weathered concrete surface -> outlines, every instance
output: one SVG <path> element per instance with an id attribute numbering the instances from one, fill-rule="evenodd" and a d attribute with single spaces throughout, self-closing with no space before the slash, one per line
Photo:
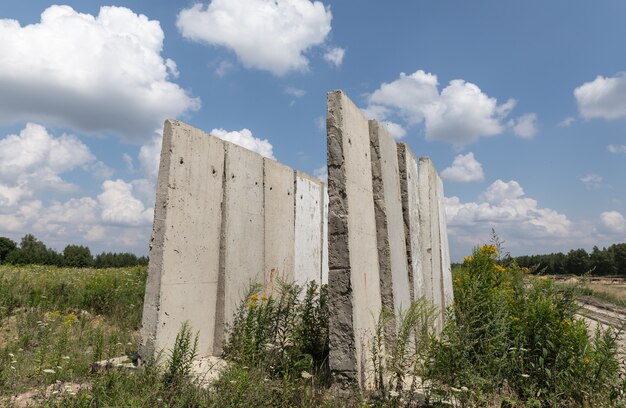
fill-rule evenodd
<path id="1" fill-rule="evenodd" d="M 225 141 L 225 162 L 224 197 L 220 260 L 220 284 L 218 290 L 217 302 L 216 336 L 214 346 L 216 354 L 221 351 L 224 343 L 224 330 L 219 329 L 231 326 L 237 308 L 252 284 L 259 283 L 263 284 L 265 263 L 264 254 L 265 245 L 264 218 L 263 157 L 251 151 Z"/>
<path id="2" fill-rule="evenodd" d="M 375 120 L 370 120 L 369 123 L 373 195 L 377 236 L 381 299 L 383 307 L 392 312 L 394 316 L 400 311 L 407 310 L 411 301 L 404 228 L 397 150 L 395 141 L 385 128 Z M 395 333 L 395 326 L 391 324 L 389 334 L 393 337 Z"/>
<path id="3" fill-rule="evenodd" d="M 264 210 L 265 224 L 264 228 L 265 260 L 265 279 L 264 283 L 266 295 L 273 294 L 279 280 L 292 282 L 294 278 L 295 252 L 294 242 L 295 238 L 295 216 L 294 207 L 295 203 L 294 184 L 294 170 L 273 160 L 264 158 Z"/>
<path id="4" fill-rule="evenodd" d="M 419 242 L 420 236 L 419 213 L 418 178 L 417 169 L 417 161 L 412 151 L 403 143 L 399 143 L 397 147 L 398 151 L 398 156 L 399 174 L 401 190 L 405 240 L 411 300 L 414 301 L 420 299 L 425 295 L 424 286 L 424 279 L 421 259 Z"/>
<path id="5" fill-rule="evenodd" d="M 420 250 L 421 265 L 422 269 L 424 286 L 424 297 L 438 307 L 439 304 L 435 303 L 433 293 L 433 274 L 431 224 L 430 194 L 429 171 L 430 159 L 422 157 L 418 163 L 418 190 L 419 212 L 419 237 L 418 242 Z"/>
<path id="6" fill-rule="evenodd" d="M 446 216 L 444 204 L 444 192 L 443 183 L 441 177 L 437 174 L 437 196 L 439 221 L 440 241 L 441 264 L 442 270 L 442 283 L 443 309 L 447 308 L 452 303 L 454 298 L 449 247 Z"/>
<path id="7" fill-rule="evenodd" d="M 320 283 L 322 255 L 322 202 L 323 186 L 322 181 L 297 170 L 295 176 L 295 189 L 296 193 L 295 210 L 295 283 L 302 285 L 309 281 Z"/>
<path id="8" fill-rule="evenodd" d="M 327 94 L 327 129 L 329 188 L 329 244 L 330 368 L 337 381 L 357 381 L 363 389 L 373 387 L 371 349 L 371 341 L 381 307 L 377 244 L 373 195 L 368 121 L 342 91 L 335 91 Z"/>
<path id="9" fill-rule="evenodd" d="M 322 254 L 321 277 L 321 284 L 327 284 L 328 282 L 329 260 L 328 257 L 328 215 L 329 201 L 328 188 L 326 184 L 323 187 L 323 198 L 322 215 L 323 219 L 322 224 Z"/>
<path id="10" fill-rule="evenodd" d="M 223 144 L 219 139 L 209 137 L 203 132 L 177 121 L 166 121 L 160 163 L 155 211 L 155 218 L 150 253 L 150 260 L 142 323 L 140 354 L 145 360 L 156 352 L 170 349 L 183 322 L 188 321 L 192 328 L 200 331 L 198 347 L 201 354 L 212 354 L 215 328 L 215 305 L 218 281 L 219 263 L 220 234 L 224 153 Z"/>

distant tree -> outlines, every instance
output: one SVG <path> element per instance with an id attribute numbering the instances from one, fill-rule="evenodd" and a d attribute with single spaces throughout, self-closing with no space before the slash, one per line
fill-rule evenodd
<path id="1" fill-rule="evenodd" d="M 4 263 L 8 254 L 17 248 L 17 244 L 15 242 L 8 238 L 4 237 L 0 237 L 0 264 Z"/>
<path id="2" fill-rule="evenodd" d="M 85 246 L 71 245 L 67 245 L 63 252 L 63 262 L 64 266 L 75 267 L 87 267 L 92 266 L 93 262 L 93 258 L 91 252 L 89 248 Z"/>
<path id="3" fill-rule="evenodd" d="M 615 271 L 618 274 L 622 275 L 626 275 L 626 243 L 619 244 L 615 244 L 608 248 L 612 253 Z"/>
<path id="4" fill-rule="evenodd" d="M 616 273 L 612 255 L 610 252 L 605 249 L 600 250 L 597 246 L 594 246 L 592 251 L 589 256 L 590 266 L 593 275 L 612 275 Z"/>
<path id="5" fill-rule="evenodd" d="M 583 249 L 578 249 L 574 250 L 570 250 L 565 261 L 565 266 L 568 274 L 582 275 L 590 271 L 590 267 L 589 256 L 587 252 Z"/>
<path id="6" fill-rule="evenodd" d="M 19 249 L 12 250 L 7 256 L 6 262 L 13 264 L 43 264 L 60 266 L 63 262 L 63 257 L 52 249 L 48 249 L 44 243 L 31 234 L 26 234 L 21 240 Z"/>

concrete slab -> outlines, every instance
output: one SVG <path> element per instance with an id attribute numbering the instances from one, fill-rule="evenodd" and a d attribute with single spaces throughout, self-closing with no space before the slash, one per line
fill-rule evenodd
<path id="1" fill-rule="evenodd" d="M 433 281 L 432 246 L 431 227 L 432 221 L 430 205 L 430 193 L 429 172 L 430 160 L 426 157 L 420 157 L 418 164 L 418 190 L 419 212 L 419 238 L 418 242 L 420 250 L 421 265 L 423 274 L 424 288 L 424 297 L 438 307 L 440 306 L 434 302 L 433 291 Z"/>
<path id="2" fill-rule="evenodd" d="M 419 213 L 418 174 L 417 173 L 417 161 L 413 153 L 407 145 L 399 142 L 398 147 L 398 159 L 402 201 L 405 241 L 407 253 L 408 274 L 409 278 L 411 300 L 414 301 L 424 297 L 424 279 L 421 260 L 419 242 L 420 236 Z"/>
<path id="3" fill-rule="evenodd" d="M 410 305 L 411 301 L 404 228 L 397 150 L 395 141 L 385 128 L 375 120 L 370 120 L 369 125 L 373 194 L 376 223 L 381 297 L 382 305 L 395 315 L 400 311 L 406 311 Z M 391 324 L 389 334 L 395 336 L 395 327 Z"/>
<path id="4" fill-rule="evenodd" d="M 155 209 L 155 218 L 150 248 L 150 259 L 141 333 L 140 355 L 146 360 L 156 352 L 169 349 L 174 343 L 176 335 L 184 322 L 188 321 L 192 329 L 199 332 L 198 350 L 200 355 L 210 355 L 213 351 L 213 342 L 215 327 L 215 304 L 218 284 L 219 262 L 220 235 L 224 150 L 222 141 L 194 128 L 177 121 L 165 121 Z"/>
<path id="5" fill-rule="evenodd" d="M 322 254 L 321 277 L 321 281 L 322 285 L 328 284 L 328 273 L 329 269 L 328 250 L 328 212 L 329 204 L 328 187 L 324 183 L 323 188 L 322 227 Z"/>
<path id="6" fill-rule="evenodd" d="M 322 193 L 322 182 L 318 179 L 296 170 L 295 177 L 295 190 L 296 194 L 295 203 L 295 282 L 300 285 L 305 285 L 310 281 L 320 282 L 322 255 Z"/>
<path id="7" fill-rule="evenodd" d="M 436 331 L 440 332 L 443 325 L 443 290 L 441 256 L 441 238 L 439 230 L 439 206 L 437 200 L 437 179 L 438 175 L 432 162 L 429 157 L 421 157 L 419 160 L 419 170 L 418 179 L 421 177 L 426 179 L 425 182 L 424 196 L 424 206 L 427 210 L 423 215 L 429 219 L 428 226 L 430 230 L 430 252 L 427 259 L 429 259 L 431 264 L 432 284 L 432 303 L 440 310 L 436 322 Z M 422 190 L 420 190 L 420 202 L 422 202 Z M 426 207 L 426 198 L 428 202 Z M 422 187 L 422 182 L 419 186 Z"/>
<path id="8" fill-rule="evenodd" d="M 225 167 L 223 216 L 220 255 L 220 268 L 215 339 L 214 346 L 215 355 L 219 355 L 224 345 L 224 331 L 220 327 L 228 327 L 232 324 L 235 313 L 243 298 L 253 284 L 263 284 L 265 263 L 264 254 L 265 247 L 264 216 L 263 157 L 256 153 L 225 141 Z"/>
<path id="9" fill-rule="evenodd" d="M 451 270 L 451 265 L 446 216 L 444 202 L 444 192 L 443 183 L 441 177 L 437 174 L 437 196 L 439 219 L 440 243 L 441 262 L 442 270 L 443 308 L 447 308 L 453 301 L 454 297 Z"/>
<path id="10" fill-rule="evenodd" d="M 380 293 L 380 279 L 378 271 L 378 257 L 373 194 L 368 122 L 361 112 L 341 90 L 327 94 L 327 129 L 329 188 L 329 270 L 330 334 L 330 367 L 335 380 L 339 382 L 356 382 L 364 389 L 372 388 L 374 383 L 372 376 L 371 341 L 381 308 Z"/>
<path id="11" fill-rule="evenodd" d="M 291 282 L 294 278 L 295 252 L 294 242 L 295 238 L 295 216 L 294 207 L 295 203 L 294 184 L 294 170 L 273 160 L 264 158 L 264 210 L 265 223 L 264 232 L 265 254 L 264 281 L 266 294 L 273 294 L 278 280 Z"/>

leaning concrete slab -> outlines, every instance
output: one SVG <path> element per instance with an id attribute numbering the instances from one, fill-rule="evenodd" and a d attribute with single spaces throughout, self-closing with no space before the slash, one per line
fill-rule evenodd
<path id="1" fill-rule="evenodd" d="M 376 222 L 380 283 L 382 306 L 391 312 L 395 316 L 398 312 L 407 310 L 411 301 L 403 216 L 397 150 L 395 141 L 385 128 L 374 119 L 369 122 L 373 194 Z M 395 327 L 390 325 L 388 335 L 390 341 L 395 333 Z"/>
<path id="2" fill-rule="evenodd" d="M 441 261 L 442 273 L 443 307 L 446 308 L 453 302 L 453 287 L 451 270 L 451 266 L 447 228 L 447 224 L 444 203 L 444 192 L 442 178 L 437 174 L 437 190 L 436 188 L 439 218 L 440 244 Z"/>
<path id="3" fill-rule="evenodd" d="M 322 256 L 322 213 L 323 183 L 318 179 L 296 170 L 295 175 L 295 246 L 295 283 L 303 285 L 310 281 L 315 281 L 319 285 L 320 281 Z"/>
<path id="4" fill-rule="evenodd" d="M 420 252 L 421 264 L 423 276 L 425 298 L 437 306 L 434 300 L 433 291 L 432 245 L 431 228 L 432 221 L 430 205 L 430 194 L 429 171 L 430 159 L 422 157 L 418 163 L 418 189 L 419 211 L 419 237 L 418 241 Z"/>
<path id="5" fill-rule="evenodd" d="M 427 219 L 427 226 L 423 226 L 429 229 L 429 240 L 426 246 L 427 255 L 426 262 L 430 262 L 431 278 L 432 302 L 439 310 L 438 318 L 436 322 L 436 330 L 440 331 L 443 325 L 443 317 L 442 313 L 443 305 L 442 273 L 441 260 L 441 243 L 439 219 L 439 205 L 437 199 L 437 179 L 438 175 L 432 162 L 429 157 L 421 157 L 419 160 L 418 178 L 420 187 L 420 220 Z"/>
<path id="6" fill-rule="evenodd" d="M 417 161 L 412 151 L 403 143 L 399 143 L 397 147 L 398 149 L 398 159 L 401 190 L 405 240 L 405 244 L 407 252 L 408 276 L 409 276 L 411 300 L 414 301 L 421 298 L 425 295 L 424 286 L 424 279 L 421 260 L 419 242 L 420 236 L 419 213 L 418 178 L 417 169 Z"/>
<path id="7" fill-rule="evenodd" d="M 373 194 L 368 120 L 341 90 L 327 94 L 327 159 L 329 178 L 329 253 L 330 367 L 335 380 L 339 382 L 358 382 L 363 389 L 373 387 L 371 349 L 371 341 L 381 309 L 377 243 Z"/>
<path id="8" fill-rule="evenodd" d="M 194 330 L 199 330 L 199 354 L 212 354 L 215 328 L 215 312 L 218 281 L 220 236 L 224 151 L 222 141 L 177 121 L 166 121 L 160 163 L 149 269 L 144 306 L 141 334 L 140 355 L 145 359 L 149 358 L 156 352 L 170 349 L 183 322 L 188 321 Z"/>
<path id="9" fill-rule="evenodd" d="M 328 272 L 329 268 L 328 251 L 328 214 L 329 202 L 328 189 L 327 185 L 324 185 L 323 192 L 323 200 L 322 215 L 323 219 L 322 224 L 322 254 L 321 277 L 321 284 L 328 284 Z"/>
<path id="10" fill-rule="evenodd" d="M 264 254 L 265 245 L 264 218 L 263 157 L 251 151 L 225 141 L 224 198 L 220 257 L 220 273 L 217 299 L 218 303 L 214 349 L 219 353 L 224 346 L 224 330 L 220 330 L 221 327 L 227 328 L 232 324 L 237 308 L 252 284 L 258 283 L 263 284 L 265 263 Z"/>
<path id="11" fill-rule="evenodd" d="M 264 209 L 265 225 L 264 229 L 265 259 L 265 291 L 268 295 L 274 293 L 279 281 L 293 281 L 295 270 L 295 253 L 294 242 L 295 238 L 294 185 L 294 170 L 273 160 L 264 158 Z"/>

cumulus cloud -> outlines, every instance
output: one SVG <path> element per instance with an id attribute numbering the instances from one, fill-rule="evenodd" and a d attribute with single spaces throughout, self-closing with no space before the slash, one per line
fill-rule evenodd
<path id="1" fill-rule="evenodd" d="M 570 116 L 571 117 L 567 117 L 561 121 L 558 125 L 560 127 L 568 127 L 572 125 L 575 121 L 575 118 Z"/>
<path id="2" fill-rule="evenodd" d="M 609 151 L 611 153 L 626 153 L 626 145 L 608 145 L 607 147 L 607 151 Z"/>
<path id="3" fill-rule="evenodd" d="M 605 232 L 613 234 L 621 234 L 626 232 L 626 220 L 622 214 L 616 211 L 609 211 L 601 213 L 600 218 L 600 223 L 601 229 Z"/>
<path id="4" fill-rule="evenodd" d="M 79 13 L 68 6 L 51 6 L 43 12 L 39 23 L 22 26 L 17 20 L 0 19 L 0 123 L 8 124 L 27 120 L 67 127 L 86 133 L 116 132 L 130 141 L 140 141 L 148 135 L 168 117 L 176 117 L 186 112 L 199 109 L 201 100 L 192 97 L 169 79 L 179 76 L 175 62 L 161 56 L 164 34 L 158 22 L 123 7 L 102 7 L 97 16 Z"/>
<path id="5" fill-rule="evenodd" d="M 444 179 L 457 182 L 464 182 L 462 183 L 480 181 L 484 180 L 484 175 L 481 163 L 476 160 L 473 153 L 470 152 L 465 155 L 457 155 L 453 161 L 452 165 L 441 172 L 441 175 Z"/>
<path id="6" fill-rule="evenodd" d="M 505 126 L 502 122 L 515 105 L 515 101 L 511 99 L 502 104 L 498 104 L 496 99 L 488 96 L 476 85 L 460 79 L 453 80 L 440 92 L 438 88 L 438 80 L 436 75 L 419 70 L 409 75 L 401 73 L 399 78 L 389 83 L 384 83 L 369 96 L 365 113 L 383 120 L 394 114 L 406 121 L 408 125 L 424 124 L 426 139 L 444 141 L 457 145 L 462 145 L 474 142 L 480 137 L 494 136 L 504 131 Z"/>
<path id="7" fill-rule="evenodd" d="M 160 157 L 162 145 L 162 137 L 158 134 L 154 134 L 151 141 L 142 145 L 139 151 L 138 158 L 141 170 L 148 179 L 154 182 L 157 178 L 159 169 Z"/>
<path id="8" fill-rule="evenodd" d="M 600 118 L 603 119 L 614 119 L 626 117 L 626 77 L 625 73 L 620 73 L 613 77 L 609 77 L 597 76 L 595 80 L 585 83 L 574 90 L 574 94 L 576 99 L 581 116 L 586 119 Z"/>
<path id="9" fill-rule="evenodd" d="M 571 232 L 572 222 L 564 215 L 552 209 L 540 207 L 537 200 L 526 197 L 523 189 L 518 182 L 497 180 L 484 191 L 476 202 L 462 202 L 459 198 L 454 196 L 445 199 L 445 206 L 450 236 L 457 242 L 464 242 L 476 246 L 477 235 L 482 233 L 487 236 L 492 227 L 513 247 L 521 247 L 534 245 L 539 242 L 553 243 L 555 239 L 568 239 Z"/>
<path id="10" fill-rule="evenodd" d="M 0 140 L 0 184 L 5 185 L 0 190 L 0 201 L 5 196 L 4 202 L 13 196 L 13 201 L 22 196 L 30 195 L 34 189 L 50 189 L 64 191 L 73 191 L 77 187 L 63 180 L 60 174 L 91 163 L 93 172 L 99 174 L 100 169 L 106 171 L 106 165 L 95 163 L 95 157 L 91 152 L 88 147 L 74 136 L 65 134 L 59 137 L 52 137 L 43 126 L 29 122 L 19 134 L 9 135 Z"/>
<path id="11" fill-rule="evenodd" d="M 133 195 L 133 185 L 120 179 L 114 181 L 112 180 L 105 181 L 102 186 L 103 192 L 97 197 L 102 210 L 102 220 L 115 224 L 128 225 L 132 225 L 151 224 L 153 220 L 153 208 L 145 208 L 143 203 Z"/>
<path id="12" fill-rule="evenodd" d="M 521 116 L 513 121 L 512 125 L 514 133 L 518 136 L 525 139 L 532 139 L 536 135 L 537 131 L 536 122 L 538 116 L 534 113 L 529 113 Z"/>
<path id="13" fill-rule="evenodd" d="M 328 50 L 324 55 L 324 59 L 331 65 L 336 67 L 340 67 L 342 65 L 345 54 L 345 50 L 343 48 L 335 47 Z"/>
<path id="14" fill-rule="evenodd" d="M 602 183 L 603 179 L 602 177 L 596 174 L 589 174 L 585 176 L 580 178 L 580 181 L 584 184 L 586 188 L 591 189 L 595 189 L 600 187 Z"/>
<path id="15" fill-rule="evenodd" d="M 261 139 L 253 137 L 252 132 L 248 129 L 245 128 L 239 131 L 230 131 L 230 132 L 220 128 L 221 129 L 213 129 L 210 134 L 224 140 L 238 145 L 272 159 L 275 159 L 273 155 L 273 147 L 270 142 L 266 139 L 261 140 Z"/>
<path id="16" fill-rule="evenodd" d="M 177 18 L 176 25 L 183 36 L 190 40 L 231 49 L 245 67 L 270 71 L 276 75 L 283 75 L 291 71 L 303 71 L 308 69 L 308 60 L 305 54 L 310 48 L 323 44 L 331 30 L 332 13 L 320 1 L 298 0 L 279 0 L 275 1 L 257 0 L 212 0 L 207 6 L 198 3 L 180 12 Z"/>

